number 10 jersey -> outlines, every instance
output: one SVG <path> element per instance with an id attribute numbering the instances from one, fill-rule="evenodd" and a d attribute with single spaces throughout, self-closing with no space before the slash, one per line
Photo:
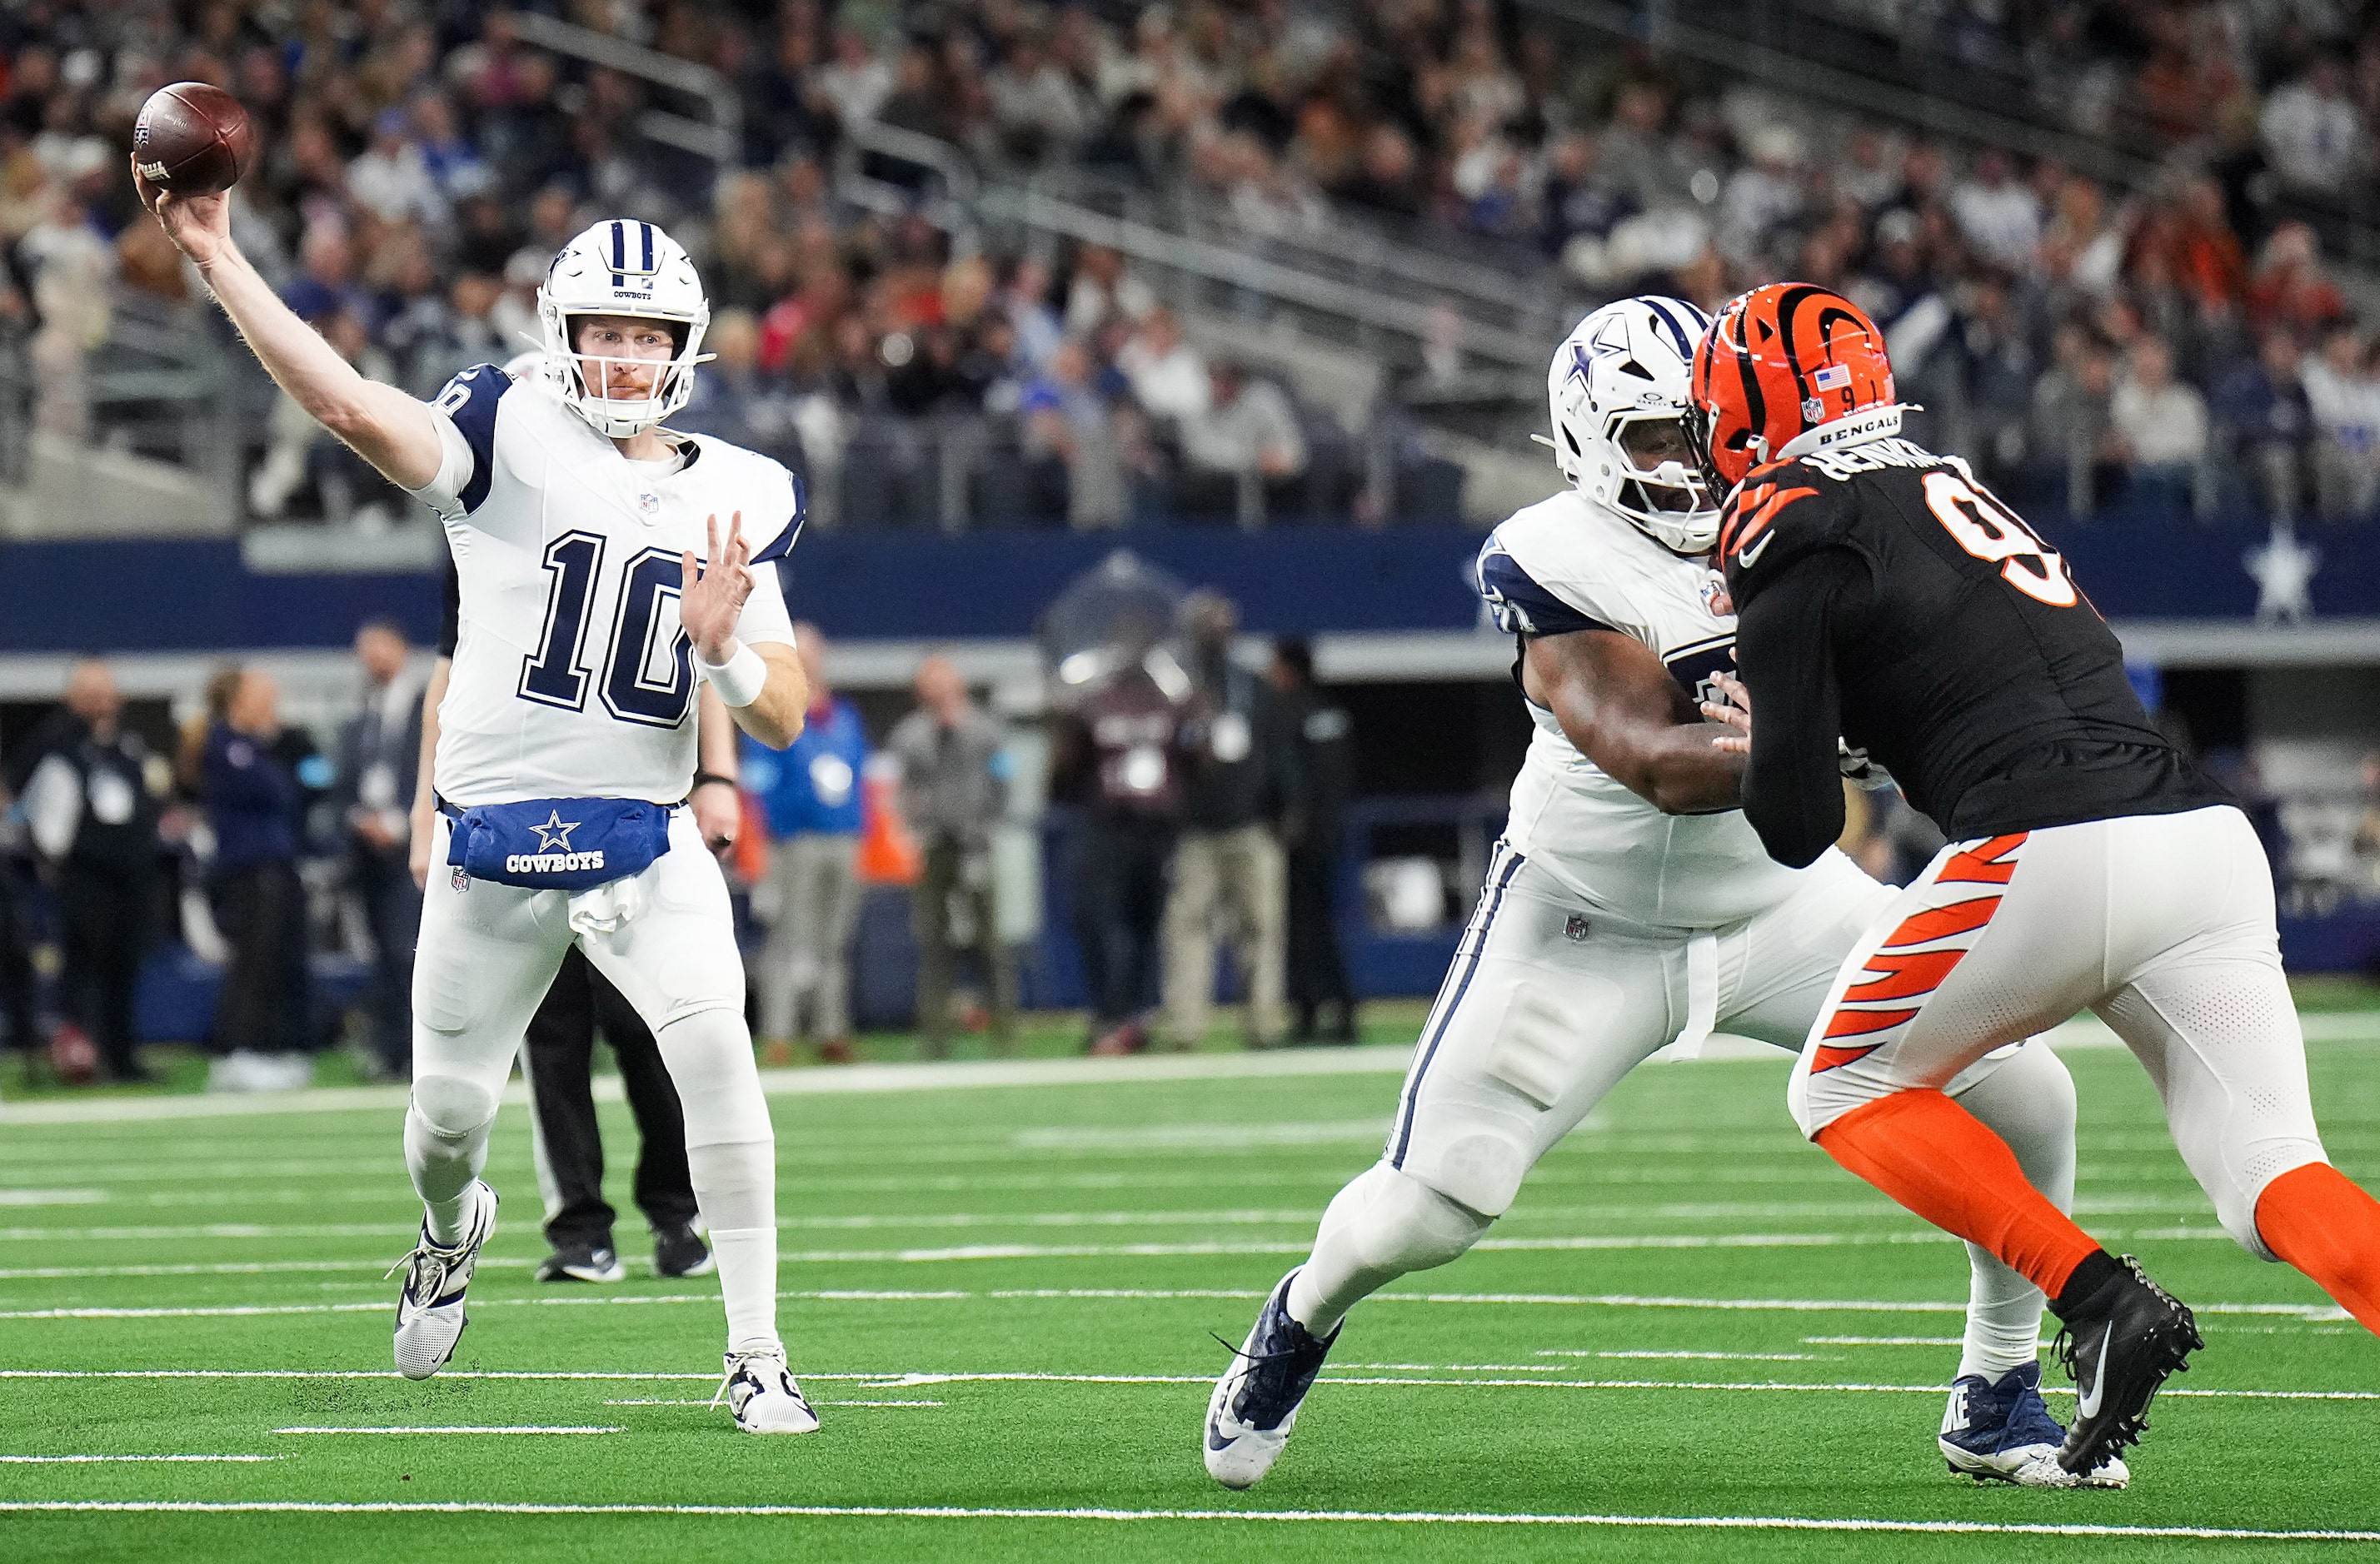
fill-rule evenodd
<path id="1" fill-rule="evenodd" d="M 791 548 L 803 523 L 800 485 L 781 464 L 704 435 L 674 435 L 680 453 L 670 462 L 632 461 L 564 405 L 549 381 L 482 365 L 459 374 L 431 406 L 446 450 L 441 473 L 417 493 L 442 516 L 460 583 L 459 631 L 447 693 L 441 706 L 434 777 L 438 794 L 461 807 L 547 797 L 598 796 L 674 803 L 687 795 L 697 763 L 697 667 L 678 614 L 684 551 L 708 559 L 706 519 L 715 515 L 722 545 L 733 515 L 739 511 L 757 580 L 736 628 L 747 645 L 793 639 L 775 564 Z"/>

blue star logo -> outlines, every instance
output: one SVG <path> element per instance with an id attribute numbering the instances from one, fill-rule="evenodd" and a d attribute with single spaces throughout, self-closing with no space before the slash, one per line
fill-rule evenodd
<path id="1" fill-rule="evenodd" d="M 557 807 L 550 813 L 549 820 L 542 824 L 535 824 L 528 827 L 540 836 L 540 854 L 565 853 L 570 851 L 569 835 L 581 822 L 561 822 Z"/>
<path id="2" fill-rule="evenodd" d="M 1572 380 L 1591 383 L 1591 363 L 1586 346 L 1573 343 L 1572 346 L 1572 362 L 1565 383 Z"/>

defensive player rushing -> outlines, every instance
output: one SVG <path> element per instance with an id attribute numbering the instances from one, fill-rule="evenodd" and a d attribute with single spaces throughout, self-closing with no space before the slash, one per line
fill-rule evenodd
<path id="1" fill-rule="evenodd" d="M 556 255 L 539 299 L 548 374 L 516 381 L 488 364 L 463 372 L 430 405 L 363 378 L 279 300 L 232 243 L 223 198 L 164 195 L 142 180 L 140 193 L 281 386 L 338 438 L 441 515 L 460 576 L 461 625 L 434 762 L 442 818 L 416 962 L 414 1085 L 404 1132 L 405 1158 L 426 1213 L 396 1307 L 395 1358 L 406 1376 L 426 1378 L 448 1362 L 466 1322 L 465 1291 L 495 1216 L 496 1194 L 479 1178 L 501 1091 L 529 1019 L 574 941 L 651 1026 L 683 1104 L 691 1179 L 716 1255 L 729 1328 L 723 1396 L 745 1431 L 808 1433 L 819 1424 L 788 1369 L 775 1326 L 774 1142 L 743 1017 L 744 980 L 723 878 L 684 805 L 697 767 L 696 682 L 709 680 L 747 734 L 781 748 L 798 733 L 808 698 L 775 571 L 752 569 L 785 554 L 802 524 L 799 490 L 779 464 L 707 437 L 671 436 L 658 426 L 687 400 L 709 309 L 686 252 L 651 224 L 629 220 L 594 225 Z"/>
<path id="2" fill-rule="evenodd" d="M 2245 817 L 2192 774 L 2145 714 L 2123 673 L 2121 649 L 2056 552 L 1976 480 L 1965 463 L 1906 441 L 1881 333 L 1852 303 L 1823 287 L 1780 283 L 1729 304 L 1696 352 L 1689 430 L 1707 487 L 1727 496 L 1719 544 L 1736 609 L 1750 751 L 1744 813 L 1771 856 L 1787 866 L 1826 855 L 1844 818 L 1834 767 L 1839 740 L 1873 754 L 1951 841 L 1848 955 L 1791 1080 L 1796 1121 L 1830 1155 L 1919 1215 L 1988 1249 L 2049 1295 L 2082 1395 L 2059 1459 L 2068 1472 L 2089 1471 L 2138 1437 L 2155 1390 L 2201 1343 L 2190 1312 L 2097 1244 L 2018 1172 L 2030 1157 L 1955 1097 L 1965 1073 L 2002 1045 L 2094 1008 L 2143 1061 L 2161 1094 L 2177 1146 L 2229 1232 L 2252 1254 L 2294 1264 L 2371 1329 L 2380 1330 L 2380 1205 L 2326 1163 L 2311 1109 L 2300 1028 L 2280 966 L 2269 865 Z"/>
<path id="3" fill-rule="evenodd" d="M 1383 1158 L 1330 1202 L 1311 1256 L 1280 1282 L 1211 1398 L 1203 1436 L 1208 1471 L 1232 1488 L 1259 1481 L 1282 1451 L 1300 1406 L 1353 1304 L 1399 1276 L 1456 1259 L 1511 1206 L 1527 1170 L 1631 1069 L 1674 1038 L 1698 1039 L 1716 1026 L 1789 1049 L 1800 1048 L 1844 957 L 1895 894 L 1833 851 L 1803 869 L 1773 864 L 1738 808 L 1743 764 L 1696 709 L 1730 658 L 1736 623 L 1710 560 L 1719 516 L 1690 459 L 1682 428 L 1694 346 L 1708 321 L 1689 304 L 1652 297 L 1623 300 L 1590 314 L 1558 350 L 1548 378 L 1557 463 L 1572 488 L 1502 523 L 1478 556 L 1478 588 L 1501 626 L 1520 637 L 1516 674 L 1536 727 L 1476 911 L 1422 1036 Z M 2074 1485 L 2053 1459 L 2063 1433 L 2038 1395 L 2041 1292 L 1980 1248 L 1971 1246 L 1972 1291 L 1961 1362 L 1938 1445 L 1954 1470 L 2034 1485 Z M 2022 1174 L 2055 1207 L 2071 1199 L 2074 1099 L 2070 1077 L 2051 1050 L 2019 1035 L 1950 1085 L 1960 1099 L 2020 1149 Z M 2093 1485 L 2121 1485 L 2126 1470 L 2112 1461 L 2088 1474 Z"/>

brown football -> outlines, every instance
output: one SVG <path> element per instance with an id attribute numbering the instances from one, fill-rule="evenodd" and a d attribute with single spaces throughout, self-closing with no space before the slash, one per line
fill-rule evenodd
<path id="1" fill-rule="evenodd" d="M 207 83 L 191 81 L 171 84 L 153 92 L 142 106 L 133 132 L 133 159 L 140 175 L 162 188 L 181 195 L 209 195 L 227 188 L 241 177 L 253 153 L 254 140 L 250 119 L 232 94 Z"/>

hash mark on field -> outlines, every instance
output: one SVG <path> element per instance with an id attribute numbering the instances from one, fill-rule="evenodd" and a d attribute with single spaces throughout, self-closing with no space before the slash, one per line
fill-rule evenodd
<path id="1" fill-rule="evenodd" d="M 506 1502 L 58 1500 L 55 1501 L 0 1501 L 0 1512 L 426 1514 L 752 1516 L 762 1517 L 1061 1521 L 1116 1522 L 1189 1522 L 1439 1525 L 1527 1525 L 1694 1530 L 1715 1529 L 1936 1534 L 1986 1534 L 2214 1540 L 2380 1541 L 2380 1531 L 2318 1529 L 2287 1531 L 2243 1528 L 1759 1516 L 1658 1516 L 1490 1512 L 1067 1509 L 1014 1508 L 663 1505 L 660 1504 L 548 1504 Z"/>
<path id="2" fill-rule="evenodd" d="M 510 1436 L 515 1435 L 557 1436 L 585 1436 L 615 1434 L 623 1431 L 620 1427 L 601 1425 L 417 1425 L 409 1426 L 294 1426 L 273 1429 L 276 1435 L 296 1436 L 340 1435 L 420 1436 L 432 1435 Z"/>
<path id="3" fill-rule="evenodd" d="M 143 1463 L 251 1463 L 273 1461 L 286 1458 L 281 1455 L 261 1454 L 63 1454 L 54 1455 L 0 1454 L 0 1463 L 22 1464 Z"/>
<path id="4" fill-rule="evenodd" d="M 1582 1348 L 1542 1348 L 1536 1357 L 1693 1357 L 1709 1362 L 1724 1362 L 1728 1364 L 1812 1364 L 1826 1361 L 1814 1352 L 1591 1352 Z"/>
<path id="5" fill-rule="evenodd" d="M 0 1206 L 18 1206 L 22 1207 L 97 1204 L 105 1202 L 109 1196 L 103 1189 L 92 1188 L 0 1188 Z"/>

